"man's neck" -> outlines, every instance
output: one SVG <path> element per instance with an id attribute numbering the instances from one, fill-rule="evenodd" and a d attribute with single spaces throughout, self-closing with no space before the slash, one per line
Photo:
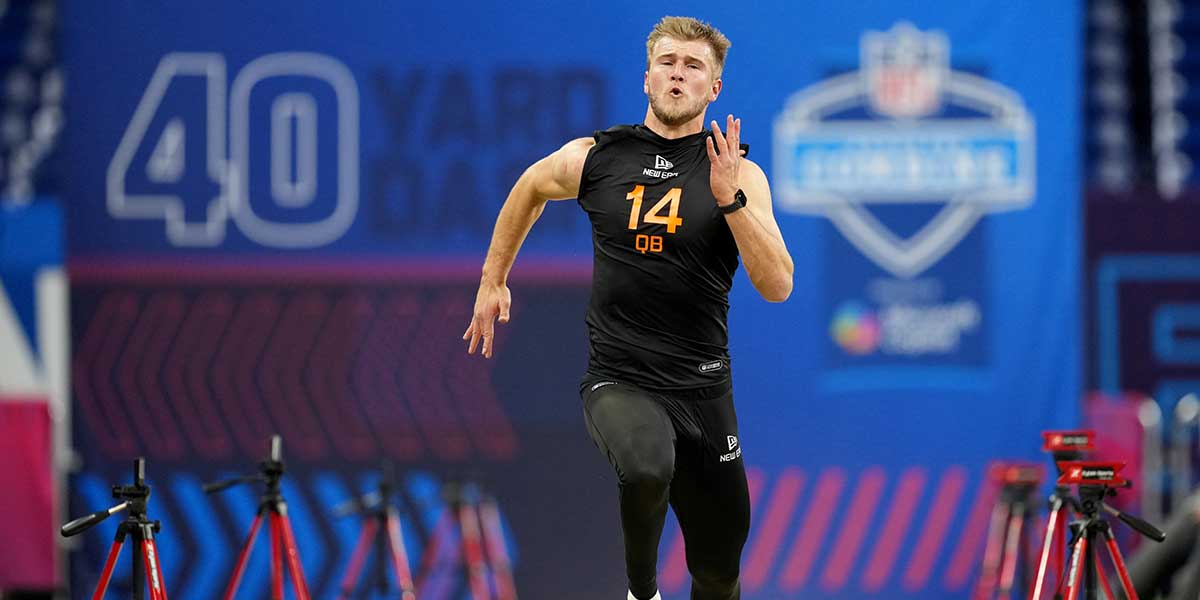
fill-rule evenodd
<path id="1" fill-rule="evenodd" d="M 677 139 L 701 132 L 703 128 L 705 113 L 703 112 L 692 120 L 674 127 L 665 124 L 657 118 L 652 109 L 648 108 L 644 122 L 644 126 L 665 139 Z"/>

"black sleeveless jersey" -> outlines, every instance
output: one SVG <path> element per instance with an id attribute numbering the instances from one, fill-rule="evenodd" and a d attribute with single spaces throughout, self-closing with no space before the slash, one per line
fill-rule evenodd
<path id="1" fill-rule="evenodd" d="M 730 374 L 727 334 L 728 295 L 739 261 L 735 240 L 717 206 L 710 185 L 710 166 L 705 143 L 709 130 L 670 141 L 641 125 L 619 126 L 595 134 L 596 143 L 590 150 L 583 168 L 578 201 L 589 217 L 593 229 L 594 269 L 590 304 L 586 320 L 589 334 L 589 374 L 617 379 L 649 388 L 696 388 L 726 381 Z"/>

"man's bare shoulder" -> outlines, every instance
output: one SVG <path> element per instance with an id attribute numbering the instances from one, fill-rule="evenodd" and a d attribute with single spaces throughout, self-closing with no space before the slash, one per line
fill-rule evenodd
<path id="1" fill-rule="evenodd" d="M 579 183 L 588 154 L 595 142 L 592 138 L 577 138 L 568 142 L 557 150 L 533 165 L 529 171 L 535 188 L 542 197 L 551 200 L 561 200 L 575 197 L 578 193 Z"/>
<path id="2" fill-rule="evenodd" d="M 589 138 L 576 138 L 563 145 L 555 154 L 555 179 L 562 185 L 577 191 L 578 185 L 589 151 L 595 144 L 595 139 Z"/>
<path id="3" fill-rule="evenodd" d="M 563 148 L 576 148 L 585 150 L 585 151 L 595 145 L 596 141 L 594 137 L 589 136 L 587 137 L 582 137 L 573 139 L 564 144 Z"/>
<path id="4" fill-rule="evenodd" d="M 562 146 L 558 151 L 573 159 L 578 158 L 582 165 L 582 160 L 586 159 L 587 154 L 596 143 L 595 139 L 591 137 L 582 137 L 571 140 Z"/>
<path id="5" fill-rule="evenodd" d="M 757 163 L 747 158 L 742 158 L 742 171 L 739 175 L 740 184 L 745 185 L 748 183 L 757 185 L 761 185 L 769 187 L 765 173 Z"/>

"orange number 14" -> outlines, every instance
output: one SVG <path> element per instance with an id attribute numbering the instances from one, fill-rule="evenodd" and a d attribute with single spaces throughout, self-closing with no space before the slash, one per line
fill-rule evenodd
<path id="1" fill-rule="evenodd" d="M 666 226 L 668 233 L 675 233 L 677 228 L 683 224 L 682 218 L 678 217 L 679 206 L 682 192 L 682 188 L 671 188 L 666 195 L 649 210 L 644 219 L 646 223 L 660 224 Z M 637 229 L 644 191 L 644 185 L 637 185 L 627 196 L 627 200 L 633 201 L 628 228 L 632 230 Z M 668 215 L 664 216 L 660 213 L 666 208 Z"/>

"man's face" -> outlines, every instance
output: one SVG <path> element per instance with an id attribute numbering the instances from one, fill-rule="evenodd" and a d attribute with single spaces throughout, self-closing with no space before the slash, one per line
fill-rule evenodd
<path id="1" fill-rule="evenodd" d="M 707 104 L 715 100 L 721 88 L 721 81 L 713 76 L 715 61 L 711 47 L 703 41 L 682 41 L 665 37 L 656 42 L 644 83 L 644 90 L 649 99 L 650 106 L 656 117 L 665 125 L 678 126 L 688 122 L 704 112 Z"/>

